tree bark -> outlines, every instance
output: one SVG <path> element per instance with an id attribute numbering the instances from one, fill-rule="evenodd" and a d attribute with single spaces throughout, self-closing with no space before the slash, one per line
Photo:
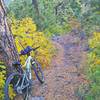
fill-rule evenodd
<path id="1" fill-rule="evenodd" d="M 19 59 L 19 58 L 16 48 L 14 41 L 13 36 L 11 33 L 11 31 L 7 23 L 6 12 L 4 5 L 4 4 L 3 0 L 0 0 L 0 61 L 3 61 L 4 63 L 7 67 L 6 70 L 7 68 L 7 75 L 8 75 L 12 72 L 13 68 L 12 64 L 14 61 L 18 61 Z"/>

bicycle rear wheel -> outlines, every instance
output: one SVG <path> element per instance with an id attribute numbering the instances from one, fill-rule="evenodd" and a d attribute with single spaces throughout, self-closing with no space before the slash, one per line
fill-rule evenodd
<path id="1" fill-rule="evenodd" d="M 7 78 L 4 89 L 4 96 L 5 94 L 4 100 L 11 100 L 12 97 L 10 97 L 10 93 L 12 90 L 12 93 L 16 94 L 17 91 L 16 88 L 17 90 L 16 86 L 19 80 L 21 80 L 21 75 L 20 74 L 15 72 L 16 73 L 13 73 Z"/>
<path id="2" fill-rule="evenodd" d="M 42 71 L 41 65 L 35 60 L 34 59 L 34 64 L 33 62 L 32 67 L 38 80 L 41 82 L 39 83 L 44 83 L 44 75 Z"/>

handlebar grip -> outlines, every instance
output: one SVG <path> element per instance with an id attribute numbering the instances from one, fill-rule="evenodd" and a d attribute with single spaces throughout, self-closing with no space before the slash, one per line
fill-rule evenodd
<path id="1" fill-rule="evenodd" d="M 39 48 L 41 47 L 39 46 L 35 48 L 33 48 L 33 52 L 34 51 Z"/>

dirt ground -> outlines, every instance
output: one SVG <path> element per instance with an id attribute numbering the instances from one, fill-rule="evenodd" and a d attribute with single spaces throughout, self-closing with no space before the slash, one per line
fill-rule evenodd
<path id="1" fill-rule="evenodd" d="M 35 96 L 43 96 L 45 100 L 83 100 L 78 97 L 77 96 L 76 90 L 82 83 L 86 83 L 87 81 L 83 73 L 84 66 L 85 68 L 87 58 L 86 53 L 84 49 L 85 49 L 85 40 L 80 40 L 80 38 L 79 36 L 74 34 L 75 33 L 72 33 L 67 35 L 61 36 L 59 36 L 55 38 L 53 38 L 53 42 L 56 48 L 57 48 L 57 52 L 55 56 L 53 58 L 51 66 L 49 69 L 44 70 L 45 79 L 45 83 L 41 85 L 38 81 L 35 82 L 32 93 L 34 97 Z M 43 99 L 39 99 L 37 100 L 41 100 Z"/>

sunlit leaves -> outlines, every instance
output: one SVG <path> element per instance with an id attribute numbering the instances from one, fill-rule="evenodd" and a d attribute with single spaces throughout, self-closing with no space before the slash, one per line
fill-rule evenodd
<path id="1" fill-rule="evenodd" d="M 93 51 L 89 53 L 88 59 L 89 63 L 89 71 L 88 75 L 91 81 L 90 85 L 90 89 L 87 95 L 86 94 L 86 100 L 89 100 L 87 98 L 93 98 L 94 100 L 98 100 L 100 97 L 100 33 L 98 32 L 94 32 L 93 35 L 93 37 L 89 40 L 89 44 L 92 49 L 93 47 Z"/>
<path id="2" fill-rule="evenodd" d="M 0 100 L 3 100 L 4 98 L 4 91 L 5 79 L 5 73 L 6 75 L 5 67 L 1 61 L 0 63 Z"/>
<path id="3" fill-rule="evenodd" d="M 95 48 L 96 46 L 96 48 L 100 47 L 100 33 L 98 32 L 94 32 L 93 34 L 93 38 L 89 40 L 89 43 L 91 48 Z"/>
<path id="4" fill-rule="evenodd" d="M 36 23 L 35 25 L 31 18 L 24 18 L 21 20 L 17 20 L 13 19 L 12 22 L 12 31 L 14 35 L 16 43 L 16 44 L 18 51 L 19 52 L 27 46 L 32 46 L 34 48 L 38 46 L 40 46 L 40 48 L 38 49 L 36 54 L 32 53 L 33 57 L 35 54 L 35 56 L 40 63 L 41 63 L 43 67 L 47 67 L 50 63 L 51 59 L 53 55 L 53 49 L 54 51 L 53 47 L 54 48 L 52 44 L 46 37 L 43 32 L 38 32 L 36 28 Z M 25 57 L 21 57 L 22 64 L 23 63 L 25 62 Z"/>

